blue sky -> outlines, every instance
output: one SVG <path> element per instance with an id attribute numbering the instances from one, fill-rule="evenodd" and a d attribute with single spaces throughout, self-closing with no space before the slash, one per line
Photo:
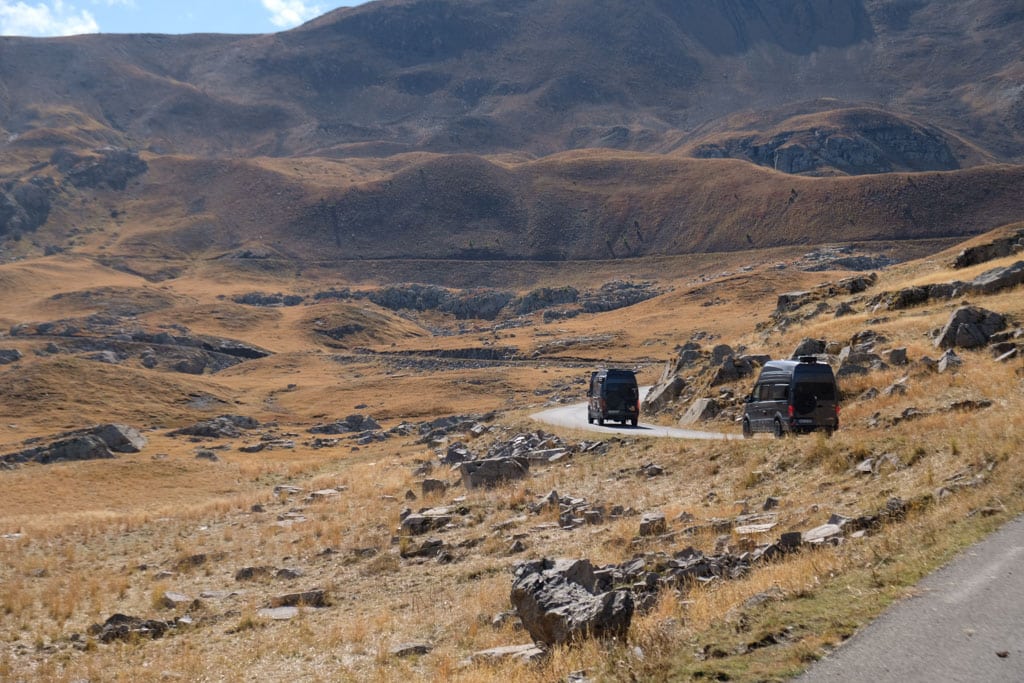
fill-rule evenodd
<path id="1" fill-rule="evenodd" d="M 89 33 L 161 33 L 172 34 L 195 33 L 269 33 L 286 30 L 339 7 L 363 4 L 360 0 L 0 0 L 0 35 L 34 36 L 38 37 L 70 35 Z"/>

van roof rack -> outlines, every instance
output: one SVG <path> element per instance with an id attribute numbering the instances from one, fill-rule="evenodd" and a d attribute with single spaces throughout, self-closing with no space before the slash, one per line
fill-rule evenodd
<path id="1" fill-rule="evenodd" d="M 805 355 L 799 357 L 799 363 L 807 363 L 812 364 L 818 362 L 818 358 L 813 355 Z"/>

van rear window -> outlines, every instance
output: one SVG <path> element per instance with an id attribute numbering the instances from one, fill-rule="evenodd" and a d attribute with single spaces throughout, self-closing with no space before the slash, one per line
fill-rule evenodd
<path id="1" fill-rule="evenodd" d="M 835 387 L 833 383 L 829 382 L 802 381 L 796 385 L 794 395 L 794 400 L 798 402 L 804 399 L 816 399 L 820 401 L 836 401 Z"/>

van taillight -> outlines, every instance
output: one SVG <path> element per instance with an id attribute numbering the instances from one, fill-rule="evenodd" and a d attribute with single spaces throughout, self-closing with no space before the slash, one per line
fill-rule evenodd
<path id="1" fill-rule="evenodd" d="M 793 405 L 789 405 L 788 408 L 788 416 L 793 419 L 795 412 L 795 410 Z"/>
<path id="2" fill-rule="evenodd" d="M 835 413 L 837 417 L 840 415 L 840 408 L 839 404 L 836 404 L 835 407 Z"/>

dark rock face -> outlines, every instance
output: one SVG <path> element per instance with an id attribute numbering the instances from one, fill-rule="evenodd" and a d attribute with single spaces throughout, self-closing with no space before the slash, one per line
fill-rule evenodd
<path id="1" fill-rule="evenodd" d="M 56 187 L 51 178 L 38 177 L 25 182 L 14 182 L 0 183 L 0 235 L 16 235 L 34 230 L 46 223 L 52 207 L 52 198 L 56 193 Z"/>
<path id="2" fill-rule="evenodd" d="M 50 161 L 64 174 L 68 182 L 77 187 L 84 188 L 108 187 L 115 190 L 124 190 L 129 180 L 148 171 L 148 164 L 134 152 L 122 149 L 102 149 L 89 156 L 76 154 L 66 149 L 56 150 Z"/>
<path id="3" fill-rule="evenodd" d="M 599 581 L 589 560 L 542 560 L 517 566 L 510 599 L 524 626 L 536 643 L 552 646 L 570 643 L 587 637 L 625 639 L 634 613 L 633 594 L 627 590 L 611 590 L 598 592 Z"/>

